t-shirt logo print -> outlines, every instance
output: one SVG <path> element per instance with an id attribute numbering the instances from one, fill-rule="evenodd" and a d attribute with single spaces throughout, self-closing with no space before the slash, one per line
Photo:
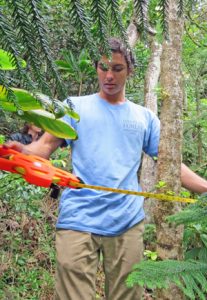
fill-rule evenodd
<path id="1" fill-rule="evenodd" d="M 123 120 L 123 129 L 126 130 L 136 130 L 136 132 L 139 128 L 139 126 L 138 122 L 130 120 Z"/>

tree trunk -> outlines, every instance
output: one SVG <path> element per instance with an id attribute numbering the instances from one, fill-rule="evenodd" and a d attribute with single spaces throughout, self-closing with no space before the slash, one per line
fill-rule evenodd
<path id="1" fill-rule="evenodd" d="M 166 187 L 159 191 L 163 192 L 172 191 L 179 194 L 180 186 L 180 174 L 182 143 L 182 121 L 183 99 L 183 88 L 182 83 L 181 60 L 183 22 L 182 18 L 178 18 L 177 3 L 175 0 L 169 0 L 169 40 L 163 42 L 163 50 L 161 60 L 161 74 L 160 78 L 162 102 L 161 115 L 161 137 L 159 149 L 159 153 L 157 170 L 158 176 L 158 181 L 165 181 Z M 162 202 L 156 202 L 155 213 L 154 217 L 157 231 L 157 246 L 158 256 L 162 259 L 182 259 L 182 250 L 183 226 L 176 227 L 165 222 L 165 216 L 173 214 L 181 209 L 181 205 L 177 203 L 160 201 Z M 184 299 L 182 294 L 177 287 L 173 286 L 169 289 L 163 290 L 158 290 L 156 299 L 175 300 Z"/>
<path id="2" fill-rule="evenodd" d="M 127 33 L 129 44 L 131 48 L 134 48 L 139 38 L 139 34 L 137 30 L 137 28 L 133 21 L 129 24 L 129 25 L 127 29 Z"/>
<path id="3" fill-rule="evenodd" d="M 149 62 L 148 67 L 145 78 L 145 87 L 144 91 L 145 97 L 144 101 L 146 107 L 150 109 L 157 115 L 157 96 L 156 89 L 158 82 L 160 74 L 160 58 L 162 51 L 162 46 L 157 43 L 154 36 L 149 36 L 150 42 L 151 56 Z M 142 165 L 140 180 L 143 191 L 152 191 L 156 182 L 156 162 L 150 157 L 144 154 Z M 152 223 L 154 220 L 154 211 L 155 199 L 147 199 L 144 204 L 144 207 L 146 215 L 146 223 Z"/>
<path id="4" fill-rule="evenodd" d="M 198 123 L 198 125 L 196 125 L 196 129 L 197 143 L 197 155 L 198 153 L 197 162 L 195 162 L 199 165 L 203 164 L 202 163 L 202 140 L 201 127 Z M 197 120 L 200 120 L 201 109 L 200 104 L 200 95 L 199 91 L 200 83 L 198 79 L 197 78 L 196 91 L 196 110 Z"/>

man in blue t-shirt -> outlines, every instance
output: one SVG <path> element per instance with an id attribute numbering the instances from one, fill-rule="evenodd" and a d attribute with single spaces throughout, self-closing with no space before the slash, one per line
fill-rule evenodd
<path id="1" fill-rule="evenodd" d="M 141 260 L 143 251 L 143 244 L 142 237 L 144 225 L 143 197 L 93 190 L 85 189 L 65 189 L 60 200 L 56 239 L 57 261 L 56 286 L 56 300 L 90 300 L 95 299 L 95 279 L 100 253 L 104 256 L 105 286 L 106 300 L 141 300 L 142 289 L 137 286 L 131 289 L 126 288 L 125 281 L 134 264 Z M 68 117 L 63 118 L 76 129 L 78 136 L 77 140 L 66 140 L 67 144 L 71 146 L 73 173 L 88 184 L 139 191 L 140 187 L 137 180 L 137 171 L 140 165 L 142 151 L 151 156 L 156 156 L 158 152 L 160 126 L 158 118 L 149 110 L 133 103 L 125 98 L 125 83 L 132 71 L 134 61 L 131 53 L 119 40 L 112 38 L 109 42 L 112 53 L 111 58 L 103 55 L 96 65 L 100 88 L 99 93 L 87 96 L 71 98 L 76 112 L 80 115 L 80 122 L 76 123 Z M 64 141 L 46 133 L 38 141 L 26 146 L 12 142 L 8 145 L 26 153 L 31 153 L 47 158 Z M 182 184 L 197 192 L 207 191 L 207 182 L 182 165 Z"/>

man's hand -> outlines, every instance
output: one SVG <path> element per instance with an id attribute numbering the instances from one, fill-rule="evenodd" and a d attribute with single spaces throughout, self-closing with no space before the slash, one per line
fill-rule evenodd
<path id="1" fill-rule="evenodd" d="M 64 140 L 56 137 L 48 133 L 44 133 L 38 140 L 26 145 L 19 143 L 21 142 L 13 141 L 9 141 L 4 144 L 5 147 L 14 149 L 15 150 L 24 154 L 30 155 L 34 155 L 39 156 L 48 160 L 50 156 L 52 152 L 53 152 L 62 144 Z"/>
<path id="2" fill-rule="evenodd" d="M 28 154 L 28 151 L 26 150 L 26 146 L 23 144 L 19 142 L 15 141 L 8 141 L 2 145 L 4 146 L 2 147 L 9 148 L 10 148 L 22 153 L 27 154 Z"/>

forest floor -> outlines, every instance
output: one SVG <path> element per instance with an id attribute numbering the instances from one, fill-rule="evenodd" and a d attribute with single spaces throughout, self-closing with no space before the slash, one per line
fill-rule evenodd
<path id="1" fill-rule="evenodd" d="M 57 205 L 58 201 L 56 201 L 47 195 L 42 199 L 25 200 L 20 197 L 16 200 L 13 198 L 8 198 L 0 196 L 0 213 L 1 217 L 0 224 L 0 300 L 52 300 L 54 293 L 55 256 L 55 251 L 54 247 L 55 241 L 55 225 L 57 217 Z M 104 300 L 104 275 L 101 262 L 97 271 L 96 290 L 96 298 Z M 146 300 L 152 300 L 151 292 L 145 291 L 143 297 Z"/>

